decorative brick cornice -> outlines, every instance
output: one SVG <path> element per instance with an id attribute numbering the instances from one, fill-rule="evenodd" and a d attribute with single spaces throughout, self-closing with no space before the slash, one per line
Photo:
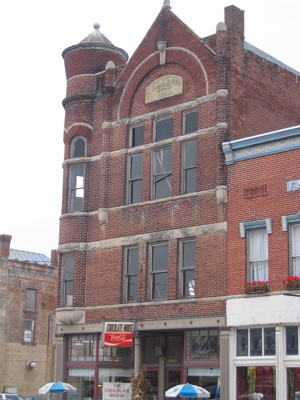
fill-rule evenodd
<path id="1" fill-rule="evenodd" d="M 249 137 L 248 138 L 225 142 L 222 145 L 226 164 L 229 165 L 236 162 L 259 157 L 283 152 L 300 148 L 300 125 L 297 126 L 280 130 Z"/>

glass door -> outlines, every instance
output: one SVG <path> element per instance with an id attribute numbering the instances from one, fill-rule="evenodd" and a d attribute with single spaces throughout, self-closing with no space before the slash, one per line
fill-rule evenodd
<path id="1" fill-rule="evenodd" d="M 182 383 L 181 379 L 182 375 L 181 369 L 169 368 L 167 368 L 166 371 L 166 390 L 167 390 L 172 387 Z"/>

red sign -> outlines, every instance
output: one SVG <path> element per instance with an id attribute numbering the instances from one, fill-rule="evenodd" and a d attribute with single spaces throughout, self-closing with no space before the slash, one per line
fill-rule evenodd
<path id="1" fill-rule="evenodd" d="M 103 332 L 103 347 L 131 347 L 132 345 L 134 327 L 134 323 L 128 322 L 105 322 Z"/>

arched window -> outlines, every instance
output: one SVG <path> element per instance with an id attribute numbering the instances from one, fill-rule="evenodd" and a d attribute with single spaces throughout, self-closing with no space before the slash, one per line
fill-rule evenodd
<path id="1" fill-rule="evenodd" d="M 80 160 L 75 164 L 72 162 L 69 166 L 69 212 L 76 212 L 84 210 L 84 183 L 85 167 L 85 163 Z M 81 136 L 77 136 L 73 138 L 71 143 L 70 158 L 78 158 L 86 156 L 86 139 Z"/>
<path id="2" fill-rule="evenodd" d="M 86 155 L 86 142 L 85 138 L 81 137 L 75 137 L 72 142 L 71 149 L 71 158 L 85 157 Z"/>

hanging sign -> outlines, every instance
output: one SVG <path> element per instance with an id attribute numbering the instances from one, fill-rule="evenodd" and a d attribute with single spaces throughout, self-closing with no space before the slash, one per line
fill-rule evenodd
<path id="1" fill-rule="evenodd" d="M 103 347 L 130 347 L 132 346 L 134 327 L 134 323 L 130 322 L 105 322 L 103 329 Z"/>
<path id="2" fill-rule="evenodd" d="M 131 384 L 129 383 L 115 383 L 103 382 L 102 396 L 102 400 L 131 400 Z"/>

